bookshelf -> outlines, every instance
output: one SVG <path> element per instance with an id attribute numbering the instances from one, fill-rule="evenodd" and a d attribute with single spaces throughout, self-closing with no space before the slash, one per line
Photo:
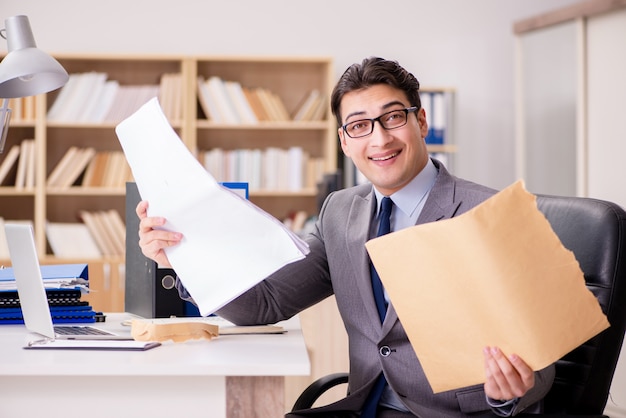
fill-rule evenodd
<path id="1" fill-rule="evenodd" d="M 325 99 L 323 103 L 327 103 L 334 80 L 332 60 L 328 58 L 234 57 L 198 57 L 191 68 L 190 80 L 193 84 L 192 90 L 198 91 L 199 80 L 206 80 L 213 76 L 225 82 L 237 82 L 245 89 L 262 88 L 279 97 L 290 119 L 269 119 L 258 118 L 256 122 L 226 123 L 209 117 L 199 104 L 195 108 L 194 129 L 190 130 L 189 145 L 199 156 L 202 162 L 207 151 L 218 149 L 231 153 L 245 150 L 265 156 L 275 149 L 286 150 L 295 147 L 303 153 L 311 165 L 317 163 L 316 175 L 311 176 L 301 187 L 290 187 L 284 183 L 291 175 L 279 175 L 279 181 L 269 179 L 266 184 L 250 185 L 250 200 L 278 218 L 284 218 L 287 210 L 303 210 L 310 214 L 317 213 L 317 190 L 315 184 L 321 172 L 335 172 L 337 147 L 335 131 L 329 109 L 324 109 L 322 117 L 316 120 L 292 120 L 311 91 L 318 91 Z M 242 178 L 223 178 L 214 173 L 218 181 L 245 181 L 246 177 L 259 178 L 255 174 Z"/>
<path id="2" fill-rule="evenodd" d="M 13 147 L 21 148 L 25 140 L 34 144 L 34 163 L 26 183 L 19 182 L 21 154 L 8 170 L 0 187 L 0 216 L 7 220 L 32 221 L 39 255 L 43 260 L 55 260 L 46 236 L 46 222 L 65 223 L 81 222 L 80 212 L 114 210 L 124 216 L 125 182 L 133 177 L 119 176 L 112 182 L 91 182 L 86 180 L 88 164 L 103 154 L 120 154 L 121 148 L 114 131 L 116 125 L 157 91 L 170 122 L 187 147 L 202 161 L 207 153 L 218 148 L 230 153 L 253 149 L 264 153 L 269 149 L 287 150 L 291 148 L 316 164 L 317 174 L 334 171 L 336 166 L 336 145 L 333 124 L 327 109 L 321 109 L 316 119 L 292 120 L 313 90 L 327 100 L 334 78 L 332 59 L 323 57 L 130 56 L 81 54 L 55 56 L 70 74 L 70 80 L 65 87 L 49 94 L 26 98 L 10 105 L 14 110 L 5 151 L 0 157 L 0 166 Z M 288 116 L 281 120 L 258 120 L 254 124 L 246 122 L 228 123 L 207 116 L 201 102 L 198 77 L 207 80 L 212 77 L 237 84 L 247 90 L 262 89 L 277 97 Z M 317 212 L 317 192 L 314 176 L 296 186 L 279 185 L 251 188 L 250 198 L 253 202 L 280 219 L 295 211 Z M 90 151 L 85 168 L 74 172 L 74 177 L 53 181 L 58 167 L 71 149 Z M 102 102 L 94 103 L 102 91 L 110 87 L 115 88 L 104 112 Z M 112 171 L 119 172 L 127 168 L 125 162 Z M 123 262 L 123 254 L 109 261 Z M 222 180 L 251 181 L 245 178 Z M 277 176 L 281 181 L 290 174 Z M 171 99 L 164 99 L 165 91 Z"/>
<path id="3" fill-rule="evenodd" d="M 64 224 L 85 224 L 86 213 L 94 215 L 115 210 L 122 218 L 125 213 L 125 182 L 129 177 L 117 176 L 114 181 L 103 181 L 107 176 L 100 172 L 99 182 L 89 173 L 90 181 L 86 180 L 89 164 L 100 157 L 113 172 L 123 172 L 127 167 L 126 161 L 113 165 L 111 156 L 123 153 L 113 128 L 156 92 L 172 126 L 185 144 L 200 159 L 207 152 L 217 147 L 227 150 L 279 148 L 297 147 L 319 162 L 324 172 L 336 171 L 336 145 L 333 125 L 328 111 L 324 108 L 319 119 L 294 121 L 292 117 L 313 89 L 328 99 L 334 76 L 332 59 L 325 57 L 284 57 L 144 55 L 140 56 L 67 54 L 54 56 L 70 73 L 70 80 L 63 88 L 44 95 L 11 100 L 12 118 L 4 153 L 0 155 L 0 169 L 8 155 L 19 152 L 16 159 L 6 167 L 0 187 L 0 219 L 5 220 L 31 222 L 35 232 L 36 245 L 42 264 L 66 262 L 89 262 L 92 272 L 92 285 L 100 291 L 89 296 L 98 300 L 98 310 L 123 311 L 123 252 L 102 251 L 100 257 L 55 257 L 47 235 L 47 223 L 54 223 L 58 230 Z M 226 123 L 207 118 L 199 98 L 198 77 L 206 78 L 217 76 L 226 81 L 235 82 L 248 89 L 261 88 L 275 95 L 282 103 L 289 116 L 283 120 L 262 120 L 257 123 Z M 250 197 L 253 202 L 279 219 L 299 210 L 314 215 L 317 211 L 317 189 L 311 183 L 295 188 L 266 188 L 251 190 Z M 87 165 L 69 181 L 66 172 L 61 180 L 53 181 L 55 170 L 73 147 L 81 151 L 91 150 Z M 107 89 L 113 89 L 108 101 L 95 101 Z M 0 252 L 0 262 L 9 266 L 8 252 Z M 32 158 L 27 158 L 23 145 L 31 142 Z M 20 160 L 30 162 L 28 168 L 20 168 Z M 74 159 L 69 168 L 78 165 Z"/>

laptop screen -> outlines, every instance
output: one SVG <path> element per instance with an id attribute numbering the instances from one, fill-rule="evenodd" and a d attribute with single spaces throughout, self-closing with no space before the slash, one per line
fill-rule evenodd
<path id="1" fill-rule="evenodd" d="M 54 338 L 55 334 L 41 272 L 31 225 L 21 224 L 5 224 L 5 232 L 20 301 L 23 316 L 26 327 L 29 331 L 37 333 L 49 338 Z"/>

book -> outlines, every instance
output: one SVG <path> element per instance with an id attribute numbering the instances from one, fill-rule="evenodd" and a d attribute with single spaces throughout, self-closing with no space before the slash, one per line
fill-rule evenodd
<path id="1" fill-rule="evenodd" d="M 114 255 L 115 251 L 114 246 L 109 240 L 107 235 L 103 230 L 101 225 L 96 218 L 92 212 L 86 211 L 84 210 L 79 212 L 79 217 L 85 224 L 103 256 L 110 256 Z"/>
<path id="2" fill-rule="evenodd" d="M 168 120 L 173 121 L 178 121 L 182 119 L 182 75 L 179 73 L 165 73 L 161 75 L 159 90 L 159 102 Z"/>
<path id="3" fill-rule="evenodd" d="M 20 151 L 20 145 L 17 144 L 12 146 L 8 152 L 6 153 L 5 157 L 0 164 L 0 186 L 4 183 L 11 171 L 15 166 L 15 162 L 18 160 Z"/>
<path id="4" fill-rule="evenodd" d="M 66 107 L 69 102 L 77 83 L 79 78 L 79 74 L 70 74 L 68 80 L 64 86 L 60 89 L 59 93 L 47 112 L 47 120 L 51 122 L 55 122 L 60 120 L 62 116 L 62 112 L 64 107 Z"/>
<path id="5" fill-rule="evenodd" d="M 69 168 L 75 156 L 79 152 L 79 148 L 75 146 L 70 146 L 67 150 L 63 156 L 54 168 L 49 175 L 47 179 L 47 187 L 53 187 L 58 186 L 62 181 L 63 177 L 65 173 Z"/>
<path id="6" fill-rule="evenodd" d="M 10 98 L 8 106 L 11 110 L 11 118 L 15 121 L 24 121 L 23 106 L 24 98 Z"/>
<path id="7" fill-rule="evenodd" d="M 104 84 L 102 91 L 100 93 L 98 104 L 92 111 L 90 115 L 90 122 L 95 123 L 102 123 L 107 115 L 110 111 L 119 88 L 119 83 L 114 80 L 107 80 Z"/>
<path id="8" fill-rule="evenodd" d="M 251 106 L 253 110 L 258 121 L 266 121 L 270 119 L 254 89 L 243 87 L 243 92 L 248 102 Z"/>
<path id="9" fill-rule="evenodd" d="M 100 223 L 101 229 L 107 237 L 107 240 L 112 244 L 112 250 L 114 255 L 123 255 L 125 252 L 125 226 L 119 214 L 116 210 L 97 211 L 94 214 L 96 221 Z"/>
<path id="10" fill-rule="evenodd" d="M 84 98 L 81 98 L 80 107 L 76 108 L 76 113 L 71 116 L 73 120 L 80 123 L 95 122 L 94 117 L 101 104 L 107 79 L 107 73 L 95 72 L 93 73 L 89 73 L 89 85 L 85 87 L 89 94 L 86 94 Z"/>
<path id="11" fill-rule="evenodd" d="M 79 215 L 87 227 L 96 244 L 104 256 L 121 256 L 125 254 L 125 227 L 122 219 L 117 211 L 113 210 L 105 211 L 83 211 L 79 211 Z"/>
<path id="12" fill-rule="evenodd" d="M 66 188 L 72 186 L 78 180 L 81 175 L 85 170 L 90 161 L 92 160 L 96 153 L 95 148 L 89 147 L 79 149 L 78 153 L 69 168 L 70 168 L 62 180 L 60 187 Z"/>
<path id="13" fill-rule="evenodd" d="M 25 183 L 25 188 L 32 190 L 35 186 L 36 157 L 36 145 L 34 140 L 28 140 L 27 149 L 28 147 L 28 159 L 26 164 Z"/>
<path id="14" fill-rule="evenodd" d="M 88 228 L 84 223 L 72 223 L 46 222 L 46 235 L 53 253 L 58 258 L 101 258 L 102 254 Z"/>
<path id="15" fill-rule="evenodd" d="M 231 124 L 237 124 L 241 122 L 233 103 L 230 98 L 229 94 L 227 93 L 224 81 L 220 77 L 214 76 L 210 76 L 206 83 L 208 91 L 219 112 L 221 122 Z"/>
<path id="16" fill-rule="evenodd" d="M 226 91 L 232 103 L 233 103 L 239 119 L 241 123 L 253 124 L 258 123 L 258 121 L 254 112 L 244 93 L 240 83 L 233 81 L 226 81 L 224 83 Z"/>
<path id="17" fill-rule="evenodd" d="M 18 164 L 15 185 L 16 189 L 24 189 L 26 186 L 26 178 L 29 164 L 31 160 L 30 154 L 35 152 L 34 146 L 30 146 L 32 142 L 34 145 L 34 140 L 26 139 L 21 142 L 20 147 L 20 156 L 18 160 Z"/>
<path id="18" fill-rule="evenodd" d="M 281 119 L 275 108 L 272 100 L 267 90 L 263 88 L 256 88 L 254 91 L 261 105 L 268 117 L 268 121 L 276 121 Z"/>
<path id="19" fill-rule="evenodd" d="M 198 89 L 198 99 L 201 107 L 207 119 L 218 123 L 223 121 L 219 112 L 219 110 L 215 101 L 209 90 L 208 86 L 202 77 L 199 77 L 198 80 L 197 91 Z"/>
<path id="20" fill-rule="evenodd" d="M 310 120 L 311 115 L 316 106 L 317 101 L 320 95 L 319 90 L 313 89 L 307 94 L 302 102 L 298 106 L 295 113 L 291 118 L 295 121 L 299 121 Z"/>

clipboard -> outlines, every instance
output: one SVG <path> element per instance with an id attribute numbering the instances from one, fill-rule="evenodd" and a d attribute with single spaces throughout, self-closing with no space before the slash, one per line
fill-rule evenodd
<path id="1" fill-rule="evenodd" d="M 106 350 L 129 351 L 146 351 L 160 346 L 161 342 L 147 341 L 121 340 L 63 340 L 42 339 L 30 341 L 27 345 L 22 348 L 27 349 L 48 349 L 93 350 Z"/>

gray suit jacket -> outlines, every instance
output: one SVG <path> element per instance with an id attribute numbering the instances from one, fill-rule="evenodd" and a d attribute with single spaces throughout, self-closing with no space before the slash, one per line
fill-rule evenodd
<path id="1" fill-rule="evenodd" d="M 307 239 L 311 252 L 304 260 L 286 266 L 220 310 L 218 314 L 238 324 L 273 323 L 290 317 L 334 293 L 349 339 L 350 376 L 348 397 L 319 411 L 329 417 L 332 411 L 358 411 L 380 372 L 384 372 L 388 382 L 414 414 L 424 418 L 449 417 L 462 417 L 475 412 L 489 410 L 482 385 L 433 394 L 413 349 L 392 305 L 381 327 L 370 285 L 369 258 L 364 245 L 368 239 L 369 226 L 373 216 L 375 199 L 371 185 L 362 185 L 335 192 L 328 196 L 321 210 L 315 231 Z M 433 161 L 440 172 L 418 220 L 418 224 L 449 218 L 461 214 L 493 195 L 495 190 L 451 176 L 440 162 Z M 549 368 L 537 373 L 535 387 L 516 406 L 516 411 L 526 410 L 544 396 L 552 384 L 553 368 Z M 383 357 L 378 353 L 381 346 L 391 347 L 391 355 Z"/>

